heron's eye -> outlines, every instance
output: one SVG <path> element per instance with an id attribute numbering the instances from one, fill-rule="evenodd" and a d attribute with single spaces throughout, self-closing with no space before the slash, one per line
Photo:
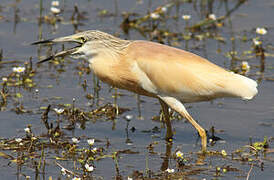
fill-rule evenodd
<path id="1" fill-rule="evenodd" d="M 83 44 L 84 43 L 86 42 L 86 39 L 83 37 L 80 38 Z"/>

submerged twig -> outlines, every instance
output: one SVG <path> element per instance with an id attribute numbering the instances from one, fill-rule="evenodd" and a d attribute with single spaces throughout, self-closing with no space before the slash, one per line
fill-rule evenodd
<path id="1" fill-rule="evenodd" d="M 210 25 L 216 22 L 221 21 L 225 19 L 231 15 L 231 13 L 232 13 L 240 7 L 246 0 L 239 0 L 241 1 L 237 1 L 239 2 L 223 16 L 220 17 L 215 20 L 206 19 L 201 21 L 190 27 L 190 29 L 196 29 L 206 25 Z"/>
<path id="2" fill-rule="evenodd" d="M 48 114 L 50 110 L 51 105 L 48 105 L 48 106 L 45 112 L 43 113 L 41 118 L 45 126 L 49 131 L 50 127 L 48 123 Z"/>
<path id="3" fill-rule="evenodd" d="M 252 163 L 249 171 L 247 175 L 246 180 L 249 180 L 250 174 L 253 168 L 254 164 Z"/>
<path id="4" fill-rule="evenodd" d="M 62 165 L 55 161 L 55 164 L 58 166 L 67 173 L 68 173 L 72 175 L 77 176 L 77 174 L 76 174 L 72 171 L 69 170 L 63 167 Z"/>
<path id="5" fill-rule="evenodd" d="M 2 61 L 3 57 L 3 49 L 0 49 L 0 63 Z"/>

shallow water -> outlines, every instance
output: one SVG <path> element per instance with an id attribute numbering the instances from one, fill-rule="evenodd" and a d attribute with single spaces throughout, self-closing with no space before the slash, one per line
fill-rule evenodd
<path id="1" fill-rule="evenodd" d="M 0 77 L 5 77 L 12 72 L 12 66 L 22 66 L 32 58 L 36 72 L 33 79 L 36 84 L 35 88 L 9 87 L 9 92 L 20 92 L 24 98 L 8 98 L 7 104 L 0 112 L 0 136 L 4 139 L 25 136 L 24 128 L 30 123 L 35 134 L 46 133 L 46 128 L 42 125 L 41 114 L 45 111 L 40 109 L 50 104 L 54 107 L 58 107 L 62 104 L 72 104 L 72 99 L 75 98 L 75 107 L 88 111 L 93 110 L 108 103 L 114 103 L 114 90 L 104 83 L 100 83 L 99 99 L 95 97 L 93 106 L 88 105 L 93 102 L 84 97 L 87 93 L 94 94 L 93 74 L 84 74 L 79 78 L 77 67 L 88 65 L 83 62 L 66 58 L 64 65 L 51 65 L 47 63 L 37 66 L 35 64 L 40 56 L 46 57 L 48 47 L 39 48 L 35 46 L 30 46 L 31 42 L 37 41 L 40 33 L 43 39 L 68 35 L 74 33 L 75 29 L 70 21 L 74 6 L 77 2 L 79 11 L 84 13 L 87 19 L 80 20 L 79 30 L 98 29 L 112 34 L 117 33 L 123 38 L 134 39 L 147 39 L 136 30 L 130 30 L 128 35 L 124 34 L 120 27 L 123 20 L 122 11 L 139 13 L 138 17 L 168 1 L 133 1 L 117 0 L 117 7 L 113 2 L 105 1 L 60 1 L 60 5 L 65 11 L 58 16 L 65 19 L 53 25 L 44 23 L 39 27 L 38 23 L 39 11 L 39 2 L 32 0 L 12 1 L 2 0 L 0 6 L 0 47 L 3 51 L 3 61 L 10 62 L 5 64 L 0 64 Z M 255 27 L 267 27 L 268 33 L 260 38 L 268 54 L 265 59 L 265 71 L 259 74 L 260 58 L 253 57 L 248 60 L 252 70 L 247 74 L 255 80 L 259 80 L 264 75 L 258 86 L 259 94 L 251 101 L 245 102 L 238 99 L 220 99 L 209 102 L 205 102 L 185 105 L 189 112 L 204 128 L 208 129 L 213 126 L 219 132 L 215 134 L 226 142 L 218 142 L 213 146 L 207 149 L 214 151 L 220 151 L 224 149 L 228 154 L 245 145 L 249 144 L 249 138 L 253 141 L 263 141 L 264 137 L 273 138 L 274 122 L 274 83 L 273 79 L 274 75 L 273 46 L 272 40 L 274 36 L 273 28 L 274 4 L 267 0 L 258 1 L 250 0 L 245 3 L 235 10 L 225 22 L 223 27 L 215 29 L 204 29 L 203 32 L 214 32 L 223 37 L 227 42 L 221 43 L 213 38 L 206 38 L 202 41 L 193 40 L 185 41 L 179 41 L 178 47 L 198 54 L 227 69 L 231 69 L 231 61 L 225 54 L 230 51 L 237 51 L 239 56 L 245 51 L 252 49 L 252 38 L 256 37 Z M 86 138 L 94 138 L 99 141 L 94 144 L 98 146 L 105 146 L 107 138 L 110 143 L 106 153 L 110 153 L 121 150 L 129 149 L 139 154 L 121 154 L 119 160 L 119 171 L 125 180 L 137 170 L 145 173 L 147 168 L 156 174 L 160 172 L 166 155 L 166 145 L 164 140 L 165 130 L 160 122 L 151 120 L 153 116 L 159 115 L 160 107 L 157 100 L 141 96 L 140 110 L 138 106 L 137 95 L 123 90 L 117 90 L 122 95 L 117 98 L 117 106 L 131 109 L 113 120 L 99 119 L 95 121 L 87 121 L 84 129 L 77 127 L 72 131 L 64 130 L 67 138 L 76 137 L 82 137 L 79 146 L 86 147 Z M 208 170 L 187 177 L 195 179 L 225 179 L 246 178 L 252 163 L 234 161 L 229 158 L 221 158 L 217 156 L 207 156 L 204 165 L 197 166 Z M 55 180 L 59 177 L 66 178 L 60 174 L 60 168 L 56 166 L 54 156 L 60 154 L 60 150 L 48 149 L 47 153 L 45 174 L 41 173 L 37 174 L 30 164 L 20 166 L 0 157 L 1 167 L 0 173 L 3 179 L 24 179 L 24 175 L 31 176 L 31 179 L 48 179 L 51 175 Z M 178 148 L 188 157 L 193 159 L 190 164 L 194 164 L 197 159 L 195 152 L 200 150 L 200 141 L 194 128 L 183 120 L 175 120 L 171 123 L 176 132 L 171 150 L 173 154 Z M 264 164 L 264 171 L 255 162 L 250 175 L 252 179 L 272 179 L 274 174 L 273 153 L 269 153 L 266 157 L 261 160 Z M 103 177 L 105 179 L 115 178 L 117 174 L 113 158 L 106 158 L 95 162 L 96 170 L 92 173 L 95 178 Z M 200 20 L 199 11 L 195 11 L 192 3 L 185 3 L 180 5 L 179 14 L 192 14 L 189 25 L 193 25 Z M 173 32 L 185 31 L 185 22 L 180 18 L 176 20 L 168 19 L 166 29 Z M 213 176 L 215 167 L 227 165 L 241 170 L 224 173 L 217 177 Z M 213 12 L 218 16 L 225 15 L 225 5 L 214 2 Z M 30 113 L 15 114 L 14 108 L 21 103 Z M 45 1 L 42 15 L 50 15 L 50 1 Z M 73 167 L 72 160 L 58 162 L 69 169 Z M 55 122 L 57 115 L 52 110 L 49 114 L 49 121 Z M 98 15 L 105 9 L 115 16 L 105 16 Z M 176 162 L 170 158 L 168 168 L 176 168 Z M 154 128 L 159 127 L 161 132 L 143 132 Z M 146 147 L 155 142 L 153 154 Z M 87 80 L 88 87 L 85 91 L 81 85 Z M 127 126 L 126 115 L 133 115 Z M 60 127 L 67 125 L 67 121 L 64 117 Z M 240 40 L 243 35 L 247 36 L 247 43 Z M 19 19 L 15 24 L 15 14 L 16 8 Z M 237 1 L 231 1 L 228 8 L 233 7 Z M 241 61 L 236 61 L 236 69 L 240 67 Z M 169 14 L 176 14 L 174 7 Z M 273 148 L 273 139 L 270 143 L 270 148 Z M 60 50 L 61 46 L 57 46 L 54 50 Z M 9 154 L 14 155 L 14 152 L 4 151 Z M 136 130 L 134 132 L 130 130 L 133 126 Z M 237 39 L 231 42 L 232 37 Z M 16 63 L 10 63 L 14 59 Z"/>

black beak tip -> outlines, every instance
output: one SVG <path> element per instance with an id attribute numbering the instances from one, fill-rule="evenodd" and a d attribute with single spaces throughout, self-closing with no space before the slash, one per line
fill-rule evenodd
<path id="1" fill-rule="evenodd" d="M 39 41 L 31 43 L 31 45 L 43 44 L 52 43 L 53 43 L 52 39 L 48 39 L 48 40 Z"/>
<path id="2" fill-rule="evenodd" d="M 47 58 L 37 62 L 36 64 L 40 64 L 48 61 L 54 58 L 54 56 L 51 56 Z"/>

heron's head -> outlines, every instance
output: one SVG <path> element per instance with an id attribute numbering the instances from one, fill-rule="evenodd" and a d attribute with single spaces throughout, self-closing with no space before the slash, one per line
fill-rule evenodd
<path id="1" fill-rule="evenodd" d="M 94 30 L 90 30 L 68 36 L 62 37 L 57 38 L 48 40 L 40 41 L 32 43 L 32 45 L 40 44 L 53 43 L 63 43 L 67 42 L 71 43 L 75 43 L 78 44 L 74 47 L 57 53 L 45 59 L 38 62 L 39 63 L 41 63 L 55 58 L 56 57 L 63 57 L 67 55 L 68 55 L 74 58 L 81 59 L 89 60 L 93 57 L 97 56 L 100 53 L 104 53 L 110 51 L 114 51 L 112 52 L 118 51 L 122 49 L 129 44 L 130 41 L 120 39 L 109 34 L 100 31 Z"/>

